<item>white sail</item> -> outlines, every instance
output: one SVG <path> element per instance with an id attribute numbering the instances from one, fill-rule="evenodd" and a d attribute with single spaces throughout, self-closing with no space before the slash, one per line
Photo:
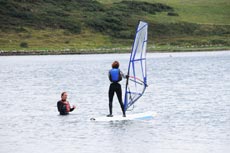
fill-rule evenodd
<path id="1" fill-rule="evenodd" d="M 143 94 L 147 86 L 147 82 L 146 63 L 146 56 L 147 38 L 148 24 L 145 22 L 141 21 L 140 20 L 136 30 L 136 33 L 133 45 L 129 63 L 128 71 L 127 75 L 129 76 L 129 79 L 127 79 L 125 93 L 124 104 L 125 110 L 126 110 L 136 102 Z"/>

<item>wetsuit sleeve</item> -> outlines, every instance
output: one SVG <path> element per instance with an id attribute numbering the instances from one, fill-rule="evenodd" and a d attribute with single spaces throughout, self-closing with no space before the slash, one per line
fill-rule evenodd
<path id="1" fill-rule="evenodd" d="M 62 109 L 62 107 L 61 102 L 58 101 L 57 104 L 57 108 L 60 113 Z"/>
<path id="2" fill-rule="evenodd" d="M 70 111 L 71 112 L 76 108 L 71 108 Z"/>
<path id="3" fill-rule="evenodd" d="M 128 79 L 129 77 L 130 76 L 126 75 L 121 71 L 120 71 L 122 78 Z"/>
<path id="4" fill-rule="evenodd" d="M 61 114 L 66 113 L 66 109 L 65 105 L 61 104 L 63 103 L 59 101 L 58 103 L 57 101 L 57 106 L 58 110 Z"/>
<path id="5" fill-rule="evenodd" d="M 124 78 L 124 75 L 122 71 L 120 71 L 119 80 L 119 81 L 123 80 L 121 79 Z"/>

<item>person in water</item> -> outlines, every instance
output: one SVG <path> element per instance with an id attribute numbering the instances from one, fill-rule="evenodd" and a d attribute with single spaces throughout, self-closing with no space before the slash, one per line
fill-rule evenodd
<path id="1" fill-rule="evenodd" d="M 116 92 L 117 97 L 120 104 L 121 110 L 122 108 L 123 116 L 124 117 L 126 117 L 124 105 L 122 101 L 122 92 L 121 85 L 119 83 L 122 79 L 123 76 L 124 78 L 124 74 L 120 71 L 119 67 L 119 63 L 118 61 L 114 61 L 112 64 L 112 68 L 109 72 L 109 79 L 111 82 L 109 89 L 109 115 L 106 116 L 109 117 L 113 117 L 112 112 L 112 106 L 114 94 Z"/>
<path id="2" fill-rule="evenodd" d="M 70 111 L 71 113 L 76 107 L 77 106 L 73 105 L 72 109 L 68 101 L 67 100 L 67 92 L 63 92 L 61 95 L 61 101 L 60 99 L 57 103 L 57 107 L 60 114 L 61 115 L 68 115 Z"/>

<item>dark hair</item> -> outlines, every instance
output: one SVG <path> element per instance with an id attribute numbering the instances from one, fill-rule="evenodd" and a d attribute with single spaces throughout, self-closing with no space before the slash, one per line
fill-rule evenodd
<path id="1" fill-rule="evenodd" d="M 67 92 L 62 92 L 61 95 L 62 96 Z"/>
<path id="2" fill-rule="evenodd" d="M 119 62 L 118 61 L 114 61 L 112 64 L 112 68 L 119 68 Z"/>

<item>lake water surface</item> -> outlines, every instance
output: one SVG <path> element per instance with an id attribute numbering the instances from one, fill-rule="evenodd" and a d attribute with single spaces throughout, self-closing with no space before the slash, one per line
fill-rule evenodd
<path id="1" fill-rule="evenodd" d="M 104 115 L 108 114 L 108 95 L 109 81 L 107 75 L 113 61 L 116 60 L 120 61 L 122 71 L 126 74 L 129 57 L 129 54 L 78 55 L 40 56 L 0 56 L 0 153 L 7 153 L 127 153 L 228 153 L 230 149 L 230 51 L 222 51 L 220 52 L 169 53 L 155 53 L 147 54 L 148 84 L 149 85 L 143 97 L 136 103 L 133 111 L 126 113 L 128 114 L 151 111 L 157 112 L 158 116 L 152 120 L 144 121 L 95 122 L 88 120 L 92 117 Z M 57 111 L 56 103 L 60 98 L 60 93 L 67 90 L 69 103 L 77 105 L 77 109 L 68 116 L 60 116 Z M 115 96 L 113 109 L 115 115 L 121 115 L 119 104 Z M 125 81 L 121 83 L 124 89 Z"/>

